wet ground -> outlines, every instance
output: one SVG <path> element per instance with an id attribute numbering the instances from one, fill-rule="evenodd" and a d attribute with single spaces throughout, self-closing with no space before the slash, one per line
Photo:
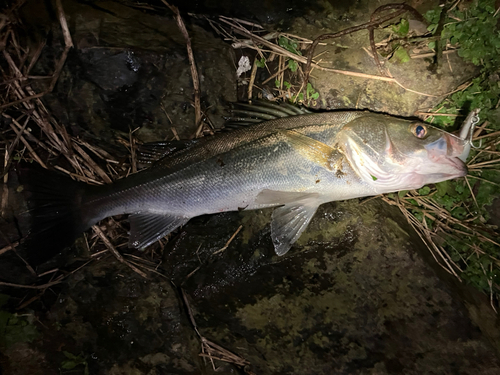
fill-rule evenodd
<path id="1" fill-rule="evenodd" d="M 269 226 L 271 211 L 237 212 L 195 218 L 170 238 L 160 256 L 153 257 L 155 271 L 143 277 L 109 255 L 92 261 L 43 293 L 5 288 L 10 300 L 0 299 L 1 373 L 9 374 L 358 374 L 500 374 L 498 321 L 487 298 L 459 283 L 442 271 L 399 211 L 379 200 L 353 201 L 324 204 L 293 249 L 282 258 L 274 255 Z M 128 137 L 130 128 L 141 142 L 194 136 L 191 77 L 184 41 L 168 12 L 112 1 L 93 3 L 66 1 L 64 5 L 75 46 L 72 50 L 54 93 L 43 98 L 53 113 L 70 131 L 123 157 L 127 151 L 116 140 L 117 135 Z M 319 1 L 305 8 L 293 1 L 285 7 L 269 1 L 256 9 L 248 3 L 237 10 L 228 2 L 201 2 L 192 11 L 245 17 L 309 38 L 328 31 L 337 31 L 366 21 L 377 5 L 362 1 L 354 3 Z M 389 83 L 313 71 L 311 82 L 319 94 L 317 107 L 369 109 L 407 117 L 438 102 L 439 98 L 416 94 Z M 203 106 L 215 129 L 223 125 L 224 106 L 238 98 L 237 57 L 245 51 L 234 51 L 203 22 L 186 17 L 200 74 Z M 436 74 L 429 71 L 430 60 L 388 65 L 391 73 L 407 87 L 425 93 L 449 92 L 472 76 L 475 70 L 454 56 Z M 366 31 L 319 48 L 333 67 L 377 75 L 376 65 L 362 47 L 370 47 Z M 26 22 L 57 34 L 57 23 L 47 25 L 45 4 L 32 2 L 25 5 Z M 67 251 L 67 270 L 74 270 L 90 259 L 88 253 Z M 22 275 L 4 261 L 2 273 L 12 282 L 31 281 Z M 437 2 L 412 2 L 422 12 Z M 55 41 L 44 54 L 56 53 L 60 47 Z M 37 67 L 40 74 L 51 67 L 42 63 Z"/>

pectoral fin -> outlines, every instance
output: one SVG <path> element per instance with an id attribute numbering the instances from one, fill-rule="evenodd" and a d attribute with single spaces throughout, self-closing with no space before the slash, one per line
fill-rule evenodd
<path id="1" fill-rule="evenodd" d="M 163 237 L 178 227 L 186 223 L 190 219 L 182 216 L 156 214 L 148 212 L 143 213 L 137 213 L 129 215 L 130 227 L 130 231 L 129 246 L 134 248 L 143 249 L 149 245 Z"/>
<path id="2" fill-rule="evenodd" d="M 284 206 L 276 208 L 273 212 L 271 226 L 271 234 L 276 254 L 281 256 L 287 253 L 306 228 L 314 215 L 318 207 L 318 203 L 316 197 L 310 197 L 301 200 L 295 203 L 285 204 Z"/>
<path id="3" fill-rule="evenodd" d="M 335 168 L 332 165 L 332 161 L 338 153 L 337 149 L 333 148 L 322 142 L 316 140 L 293 130 L 283 130 L 282 132 L 286 137 L 286 141 L 299 152 L 302 156 L 315 163 L 320 165 L 326 169 L 331 171 Z"/>

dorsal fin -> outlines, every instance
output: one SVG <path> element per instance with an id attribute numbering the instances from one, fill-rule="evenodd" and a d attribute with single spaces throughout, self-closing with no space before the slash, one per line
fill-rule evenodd
<path id="1" fill-rule="evenodd" d="M 243 117 L 236 116 L 227 117 L 226 122 L 223 129 L 216 130 L 215 135 L 221 131 L 229 131 L 270 120 L 285 117 L 293 116 L 310 113 L 307 109 L 284 102 L 267 102 L 262 100 L 254 102 L 256 104 L 236 103 L 232 103 L 232 108 L 227 111 L 232 114 L 243 115 Z M 138 146 L 136 152 L 137 162 L 140 167 L 147 167 L 152 165 L 165 157 L 169 157 L 182 150 L 188 149 L 198 143 L 201 139 L 194 139 L 190 140 L 177 140 L 169 141 L 149 142 Z"/>

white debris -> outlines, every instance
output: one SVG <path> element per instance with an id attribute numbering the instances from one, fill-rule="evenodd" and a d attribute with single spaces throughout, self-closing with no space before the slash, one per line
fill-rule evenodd
<path id="1" fill-rule="evenodd" d="M 251 70 L 252 66 L 251 66 L 249 58 L 246 56 L 242 56 L 239 61 L 237 72 L 236 70 L 237 77 L 240 77 L 241 74 L 250 70 Z"/>

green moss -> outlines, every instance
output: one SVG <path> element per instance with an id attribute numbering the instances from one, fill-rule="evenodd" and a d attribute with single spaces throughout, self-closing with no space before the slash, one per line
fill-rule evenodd
<path id="1" fill-rule="evenodd" d="M 356 223 L 359 219 L 354 216 L 340 222 L 322 222 L 319 227 L 313 225 L 309 226 L 306 230 L 297 241 L 297 245 L 302 246 L 313 240 L 316 241 L 330 241 L 335 238 L 341 237 L 348 230 L 349 226 L 351 226 Z"/>

